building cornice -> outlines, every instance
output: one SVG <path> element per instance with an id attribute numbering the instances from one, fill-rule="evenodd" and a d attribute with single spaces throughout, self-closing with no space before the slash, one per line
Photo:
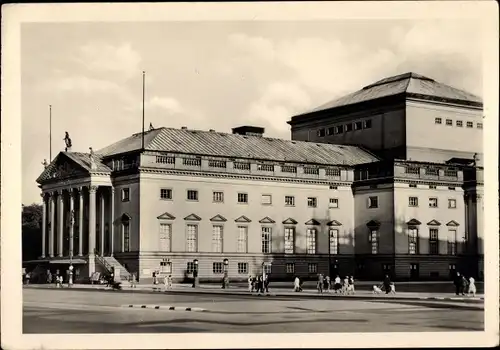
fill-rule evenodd
<path id="1" fill-rule="evenodd" d="M 138 173 L 145 174 L 174 175 L 181 176 L 188 176 L 203 177 L 232 179 L 243 180 L 264 181 L 275 182 L 296 183 L 316 185 L 337 186 L 343 186 L 350 187 L 353 182 L 345 181 L 330 181 L 326 179 L 308 179 L 284 177 L 275 177 L 262 175 L 238 174 L 214 172 L 192 171 L 169 169 L 140 168 Z"/>

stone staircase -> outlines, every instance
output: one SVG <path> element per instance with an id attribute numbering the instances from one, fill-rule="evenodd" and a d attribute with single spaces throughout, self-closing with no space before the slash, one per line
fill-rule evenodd
<path id="1" fill-rule="evenodd" d="M 125 281 L 129 279 L 130 275 L 130 274 L 123 265 L 119 262 L 113 257 L 96 255 L 96 260 L 100 265 L 106 269 L 108 273 L 112 273 L 113 269 L 113 267 L 115 271 L 119 271 L 119 275 L 115 276 L 115 280 L 118 280 L 118 276 L 120 280 Z"/>

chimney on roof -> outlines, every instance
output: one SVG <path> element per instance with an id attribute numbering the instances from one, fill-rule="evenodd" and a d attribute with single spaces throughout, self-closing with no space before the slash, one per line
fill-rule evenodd
<path id="1" fill-rule="evenodd" d="M 187 130 L 187 127 L 186 126 L 182 126 L 181 129 L 183 130 Z"/>
<path id="2" fill-rule="evenodd" d="M 251 126 L 241 126 L 232 129 L 232 133 L 235 134 L 250 136 L 255 136 L 262 137 L 265 131 L 265 129 L 261 127 Z"/>

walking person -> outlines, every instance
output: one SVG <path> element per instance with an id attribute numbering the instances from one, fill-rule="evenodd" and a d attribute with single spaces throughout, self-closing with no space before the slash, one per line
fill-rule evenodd
<path id="1" fill-rule="evenodd" d="M 349 276 L 349 280 L 348 278 L 349 284 L 349 293 L 350 293 L 354 294 L 355 290 L 354 285 L 354 281 L 353 276 Z"/>
<path id="2" fill-rule="evenodd" d="M 470 294 L 472 294 L 474 298 L 476 296 L 476 292 L 475 279 L 471 276 L 469 279 L 468 291 L 467 293 L 470 297 Z"/>
<path id="3" fill-rule="evenodd" d="M 334 281 L 334 292 L 337 293 L 341 291 L 342 287 L 341 280 L 339 275 L 337 275 Z"/>
<path id="4" fill-rule="evenodd" d="M 385 275 L 385 277 L 383 283 L 384 288 L 385 292 L 385 294 L 389 294 L 391 291 L 391 283 L 390 279 L 388 275 Z"/>
<path id="5" fill-rule="evenodd" d="M 166 275 L 164 277 L 163 283 L 164 281 L 164 289 L 165 293 L 169 288 L 168 287 L 168 277 L 170 276 Z"/>
<path id="6" fill-rule="evenodd" d="M 300 280 L 298 276 L 296 276 L 294 280 L 294 292 L 299 292 L 301 291 Z"/>
<path id="7" fill-rule="evenodd" d="M 170 274 L 168 277 L 168 288 L 171 289 L 172 289 L 172 277 Z"/>
<path id="8" fill-rule="evenodd" d="M 253 292 L 254 286 L 253 288 L 254 282 L 253 278 L 250 274 L 248 277 L 248 289 L 250 293 Z"/>
<path id="9" fill-rule="evenodd" d="M 26 274 L 26 284 L 29 285 L 30 283 L 31 274 L 32 273 L 28 272 Z"/>
<path id="10" fill-rule="evenodd" d="M 328 274 L 325 278 L 325 289 L 329 294 L 330 290 L 331 284 L 330 276 Z"/>
<path id="11" fill-rule="evenodd" d="M 269 277 L 266 273 L 264 280 L 264 288 L 266 293 L 269 293 Z"/>
<path id="12" fill-rule="evenodd" d="M 462 283 L 462 279 L 460 274 L 461 273 L 457 272 L 453 282 L 455 287 L 455 293 L 457 296 L 460 295 L 460 291 Z"/>
<path id="13" fill-rule="evenodd" d="M 50 271 L 51 270 L 47 270 L 46 278 L 46 282 L 47 284 L 51 284 L 52 282 L 52 275 Z"/>
<path id="14" fill-rule="evenodd" d="M 463 297 L 465 294 L 468 289 L 468 282 L 467 278 L 463 275 L 462 274 L 461 283 L 460 291 Z"/>
<path id="15" fill-rule="evenodd" d="M 319 293 L 321 294 L 323 293 L 324 281 L 323 275 L 321 273 L 318 275 L 318 279 L 317 288 Z"/>

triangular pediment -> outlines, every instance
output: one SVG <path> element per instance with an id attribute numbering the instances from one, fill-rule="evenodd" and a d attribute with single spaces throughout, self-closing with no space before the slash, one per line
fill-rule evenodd
<path id="1" fill-rule="evenodd" d="M 427 223 L 427 225 L 432 226 L 440 226 L 441 224 L 440 222 L 434 219 L 432 220 L 431 221 Z"/>
<path id="2" fill-rule="evenodd" d="M 236 219 L 235 218 L 235 222 L 240 223 L 250 223 L 251 221 L 250 219 L 243 215 L 241 216 Z"/>
<path id="3" fill-rule="evenodd" d="M 225 222 L 228 220 L 219 214 L 217 214 L 217 215 L 211 218 L 210 221 L 217 222 Z"/>
<path id="4" fill-rule="evenodd" d="M 275 221 L 268 217 L 266 217 L 262 219 L 258 222 L 261 223 L 266 224 L 270 224 L 275 223 Z"/>
<path id="5" fill-rule="evenodd" d="M 89 175 L 89 171 L 72 159 L 64 152 L 60 152 L 54 159 L 44 170 L 41 174 L 36 181 L 39 183 L 52 180 L 69 178 L 74 176 Z"/>
<path id="6" fill-rule="evenodd" d="M 374 227 L 372 228 L 380 227 L 381 225 L 381 223 L 379 221 L 375 220 L 371 220 L 365 225 L 370 228 Z"/>
<path id="7" fill-rule="evenodd" d="M 421 225 L 421 222 L 418 220 L 414 218 L 410 220 L 406 223 L 409 226 L 416 226 Z"/>
<path id="8" fill-rule="evenodd" d="M 306 225 L 320 225 L 320 224 L 317 220 L 313 219 L 311 219 L 304 224 Z"/>
<path id="9" fill-rule="evenodd" d="M 459 226 L 459 223 L 453 220 L 449 221 L 446 225 L 447 226 Z"/>
<path id="10" fill-rule="evenodd" d="M 284 220 L 282 223 L 286 225 L 296 225 L 298 222 L 292 218 L 287 218 L 289 219 Z"/>
<path id="11" fill-rule="evenodd" d="M 195 213 L 191 214 L 185 217 L 184 220 L 193 221 L 201 221 L 201 218 L 195 214 L 193 214 Z"/>
<path id="12" fill-rule="evenodd" d="M 157 219 L 162 220 L 174 220 L 175 218 L 174 216 L 167 212 L 164 213 L 157 217 Z"/>
<path id="13" fill-rule="evenodd" d="M 333 220 L 329 222 L 326 224 L 329 226 L 340 226 L 342 225 L 339 221 L 335 220 Z"/>

